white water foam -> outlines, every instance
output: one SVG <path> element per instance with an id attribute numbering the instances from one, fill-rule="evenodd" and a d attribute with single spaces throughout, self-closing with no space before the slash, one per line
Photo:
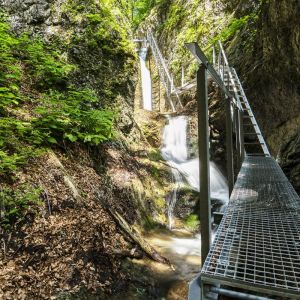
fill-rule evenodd
<path id="1" fill-rule="evenodd" d="M 149 69 L 148 69 L 146 64 L 147 48 L 142 48 L 139 52 L 140 63 L 141 69 L 142 90 L 143 102 L 143 109 L 148 110 L 152 111 L 152 92 L 151 75 Z"/>
<path id="2" fill-rule="evenodd" d="M 165 126 L 163 136 L 163 145 L 161 151 L 163 158 L 165 159 L 172 169 L 172 173 L 175 181 L 175 187 L 168 208 L 169 229 L 173 228 L 173 214 L 177 199 L 178 188 L 183 184 L 183 177 L 194 190 L 199 191 L 199 158 L 188 159 L 187 134 L 187 117 L 183 116 L 178 116 L 176 117 L 168 118 L 169 123 Z M 210 166 L 210 186 L 211 198 L 219 200 L 225 204 L 228 200 L 228 187 L 225 178 L 215 164 L 211 161 Z"/>

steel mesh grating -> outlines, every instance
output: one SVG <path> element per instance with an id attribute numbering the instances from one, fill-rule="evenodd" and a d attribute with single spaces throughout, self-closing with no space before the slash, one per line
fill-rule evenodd
<path id="1" fill-rule="evenodd" d="M 266 287 L 270 290 L 279 290 L 285 294 L 300 295 L 300 199 L 278 165 L 272 158 L 262 157 L 247 157 L 243 165 L 224 216 L 220 225 L 210 252 L 202 269 L 201 275 L 204 281 L 206 276 L 213 278 L 223 278 L 230 282 L 238 282 L 247 285 L 252 284 L 258 287 Z"/>

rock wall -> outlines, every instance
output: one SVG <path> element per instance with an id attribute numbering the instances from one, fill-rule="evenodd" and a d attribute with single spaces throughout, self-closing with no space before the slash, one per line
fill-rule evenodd
<path id="1" fill-rule="evenodd" d="M 230 59 L 242 76 L 248 97 L 253 108 L 259 124 L 266 139 L 273 156 L 278 158 L 286 174 L 299 193 L 300 178 L 299 173 L 300 164 L 299 159 L 300 105 L 300 74 L 299 70 L 300 60 L 300 2 L 285 0 L 280 1 L 270 0 L 268 1 L 241 1 L 235 13 L 236 17 L 248 15 L 254 11 L 258 12 L 255 18 L 239 31 L 235 35 L 227 45 L 230 53 Z"/>
<path id="2" fill-rule="evenodd" d="M 298 133 L 290 138 L 289 142 L 282 146 L 279 156 L 279 162 L 283 170 L 290 180 L 299 195 L 300 193 L 300 133 Z"/>
<path id="3" fill-rule="evenodd" d="M 300 102 L 300 87 L 299 83 L 300 79 L 299 67 L 300 61 L 300 30 L 299 17 L 300 5 L 299 1 L 290 1 L 286 0 L 280 1 L 271 0 L 269 1 L 241 1 L 239 6 L 235 13 L 236 17 L 248 15 L 257 10 L 257 15 L 243 29 L 237 32 L 228 45 L 230 52 L 230 60 L 236 66 L 244 81 L 247 94 L 256 116 L 269 145 L 273 155 L 276 156 L 281 146 L 286 142 L 299 130 Z"/>

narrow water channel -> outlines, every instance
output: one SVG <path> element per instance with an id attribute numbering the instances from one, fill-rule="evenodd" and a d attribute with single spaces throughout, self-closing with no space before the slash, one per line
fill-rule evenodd
<path id="1" fill-rule="evenodd" d="M 148 51 L 146 47 L 142 47 L 139 52 L 140 64 L 141 71 L 142 91 L 143 107 L 145 110 L 149 110 L 152 111 L 152 87 L 150 70 L 148 68 L 146 63 L 147 53 Z"/>

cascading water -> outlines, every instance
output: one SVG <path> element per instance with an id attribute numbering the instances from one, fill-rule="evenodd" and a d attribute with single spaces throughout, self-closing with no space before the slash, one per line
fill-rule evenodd
<path id="1" fill-rule="evenodd" d="M 199 158 L 192 159 L 188 159 L 187 134 L 187 125 L 188 119 L 184 116 L 180 116 L 176 117 L 168 117 L 168 124 L 164 127 L 163 140 L 163 145 L 161 151 L 163 157 L 167 162 L 171 168 L 175 183 L 175 187 L 168 205 L 168 216 L 169 228 L 172 229 L 174 220 L 173 219 L 173 214 L 177 199 L 178 190 L 185 179 L 190 186 L 195 190 L 199 191 Z M 226 203 L 228 200 L 228 187 L 225 179 L 215 164 L 211 162 L 210 165 L 210 182 L 211 198 L 218 200 L 222 203 Z"/>
<path id="2" fill-rule="evenodd" d="M 147 48 L 141 48 L 139 52 L 140 63 L 141 67 L 141 72 L 142 88 L 143 104 L 143 108 L 146 110 L 152 110 L 152 94 L 151 75 L 149 69 L 148 69 L 146 64 Z"/>

